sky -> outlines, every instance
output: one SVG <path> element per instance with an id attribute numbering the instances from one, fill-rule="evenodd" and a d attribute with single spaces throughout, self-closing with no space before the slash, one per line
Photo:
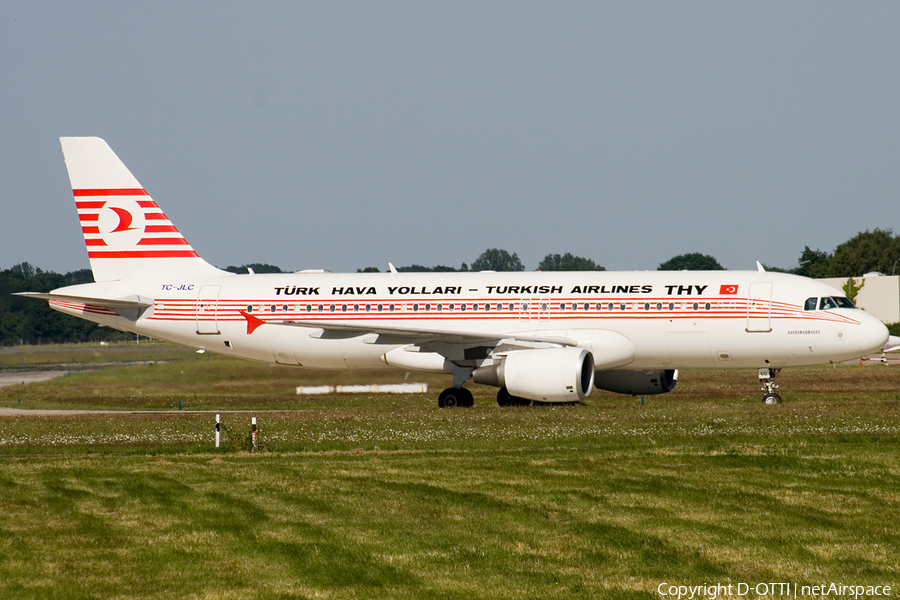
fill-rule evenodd
<path id="1" fill-rule="evenodd" d="M 900 3 L 807 1 L 611 2 L 446 1 L 246 2 L 82 2 L 5 0 L 0 21 L 0 269 L 24 262 L 60 273 L 89 267 L 58 140 L 60 136 L 102 136 L 202 257 L 216 266 L 270 263 L 287 270 L 322 268 L 342 273 L 369 266 L 470 264 L 488 247 L 516 252 L 529 271 L 547 254 L 572 252 L 613 270 L 652 270 L 673 256 L 694 251 L 711 255 L 729 269 L 755 269 L 755 262 L 793 268 L 805 246 L 830 252 L 862 230 L 900 228 L 900 35 Z"/>

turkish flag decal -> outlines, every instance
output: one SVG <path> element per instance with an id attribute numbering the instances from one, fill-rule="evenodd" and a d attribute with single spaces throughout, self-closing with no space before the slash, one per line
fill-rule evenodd
<path id="1" fill-rule="evenodd" d="M 738 291 L 738 285 L 721 285 L 719 293 L 721 295 L 737 295 Z"/>

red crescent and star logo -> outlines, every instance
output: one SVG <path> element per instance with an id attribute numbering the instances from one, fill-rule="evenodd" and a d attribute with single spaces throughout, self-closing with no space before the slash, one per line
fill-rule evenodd
<path id="1" fill-rule="evenodd" d="M 111 233 L 135 230 L 136 228 L 131 226 L 133 222 L 133 218 L 130 212 L 124 208 L 116 207 L 107 207 L 114 211 L 119 218 L 119 224 L 109 233 Z"/>
<path id="2" fill-rule="evenodd" d="M 737 295 L 738 291 L 738 285 L 721 285 L 719 293 L 721 295 Z"/>

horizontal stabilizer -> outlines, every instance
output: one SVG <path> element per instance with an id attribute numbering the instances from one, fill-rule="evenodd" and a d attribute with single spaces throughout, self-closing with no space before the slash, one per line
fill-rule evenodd
<path id="1" fill-rule="evenodd" d="M 12 294 L 14 295 L 51 301 L 57 301 L 97 306 L 101 306 L 113 309 L 138 309 L 153 307 L 153 300 L 137 296 L 126 298 L 114 299 L 74 296 L 49 293 L 23 292 Z"/>
<path id="2" fill-rule="evenodd" d="M 145 310 L 154 304 L 152 299 L 136 296 L 115 299 L 77 296 L 49 293 L 21 292 L 14 295 L 38 299 L 47 300 L 53 308 L 71 314 L 71 310 L 101 314 L 105 312 L 107 316 L 119 316 L 132 321 L 137 321 Z"/>

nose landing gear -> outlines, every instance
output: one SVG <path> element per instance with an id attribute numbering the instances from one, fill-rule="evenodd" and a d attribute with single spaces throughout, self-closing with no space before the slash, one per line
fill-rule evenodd
<path id="1" fill-rule="evenodd" d="M 781 369 L 761 368 L 758 371 L 758 376 L 763 385 L 762 390 L 765 392 L 762 399 L 763 404 L 782 404 L 782 397 L 774 391 L 779 387 L 773 381 Z"/>

